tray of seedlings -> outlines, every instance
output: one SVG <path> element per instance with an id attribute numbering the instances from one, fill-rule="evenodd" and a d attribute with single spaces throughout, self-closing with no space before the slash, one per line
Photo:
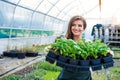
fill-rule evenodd
<path id="1" fill-rule="evenodd" d="M 49 50 L 46 56 L 46 61 L 47 61 L 52 64 L 54 64 L 56 61 L 56 65 L 71 71 L 87 71 L 91 68 L 93 71 L 100 70 L 104 68 L 106 68 L 113 67 L 114 65 L 113 57 L 110 52 L 110 49 L 107 44 L 102 43 L 101 40 L 96 40 L 92 42 L 88 42 L 83 39 L 82 42 L 76 42 L 71 39 L 60 38 L 55 41 L 55 42 L 50 45 L 49 46 Z"/>

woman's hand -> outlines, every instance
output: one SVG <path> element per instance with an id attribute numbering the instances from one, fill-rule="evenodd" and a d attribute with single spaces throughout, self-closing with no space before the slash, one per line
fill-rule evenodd
<path id="1" fill-rule="evenodd" d="M 44 50 L 46 51 L 44 52 L 50 52 L 48 51 L 52 48 L 50 44 L 49 46 L 46 46 Z"/>
<path id="2" fill-rule="evenodd" d="M 114 56 L 114 52 L 111 50 L 108 52 L 113 56 Z"/>

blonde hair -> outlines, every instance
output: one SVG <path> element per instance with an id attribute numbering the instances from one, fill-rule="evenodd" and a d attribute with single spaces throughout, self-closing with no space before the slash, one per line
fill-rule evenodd
<path id="1" fill-rule="evenodd" d="M 73 34 L 71 30 L 72 25 L 74 21 L 80 20 L 83 21 L 83 25 L 84 29 L 85 29 L 87 25 L 86 22 L 86 21 L 82 16 L 76 15 L 77 16 L 73 16 L 70 20 L 68 26 L 67 32 L 65 36 L 67 39 L 73 39 Z"/>

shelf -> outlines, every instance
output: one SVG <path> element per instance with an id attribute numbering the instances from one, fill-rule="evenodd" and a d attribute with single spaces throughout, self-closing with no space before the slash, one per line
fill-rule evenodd
<path id="1" fill-rule="evenodd" d="M 109 35 L 117 35 L 115 34 L 117 33 L 111 33 L 113 34 L 109 33 Z M 120 33 L 117 34 L 118 35 L 120 34 Z"/>
<path id="2" fill-rule="evenodd" d="M 109 35 L 109 39 L 120 39 L 120 37 L 110 37 Z"/>
<path id="3" fill-rule="evenodd" d="M 113 43 L 120 43 L 120 41 L 108 41 L 106 42 Z"/>

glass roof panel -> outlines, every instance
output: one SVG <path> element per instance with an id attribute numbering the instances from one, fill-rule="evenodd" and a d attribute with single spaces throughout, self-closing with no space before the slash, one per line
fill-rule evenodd
<path id="1" fill-rule="evenodd" d="M 88 19 L 100 19 L 101 18 L 99 8 L 97 5 L 94 9 L 92 9 L 89 11 L 83 14 L 85 18 L 86 17 Z"/>
<path id="2" fill-rule="evenodd" d="M 59 3 L 56 4 L 56 7 L 60 8 L 58 9 L 61 10 L 69 5 L 70 5 L 71 1 L 72 2 L 76 0 L 68 0 L 70 1 L 66 0 L 60 0 Z"/>
<path id="3" fill-rule="evenodd" d="M 120 8 L 116 10 L 113 16 L 115 17 L 112 18 L 113 24 L 120 24 Z"/>
<path id="4" fill-rule="evenodd" d="M 38 7 L 37 11 L 39 11 L 49 15 L 52 16 L 65 20 L 65 19 L 68 20 L 71 16 L 79 14 L 85 16 L 86 18 L 93 19 L 99 18 L 103 19 L 107 18 L 113 20 L 111 19 L 115 19 L 114 21 L 116 20 L 120 22 L 119 17 L 120 13 L 117 12 L 120 11 L 119 1 L 117 0 L 101 0 L 101 13 L 100 11 L 99 2 L 100 0 L 68 0 L 70 1 L 66 0 L 0 0 L 4 2 L 8 1 L 16 4 L 20 1 L 21 2 L 18 4 L 23 6 L 34 10 L 41 1 L 42 1 L 41 5 Z M 12 5 L 14 5 L 13 3 Z M 116 14 L 117 13 L 119 14 Z"/>
<path id="5" fill-rule="evenodd" d="M 46 0 L 44 0 L 38 8 L 37 11 L 44 12 L 42 13 L 47 13 L 49 10 L 53 5 L 49 2 Z"/>
<path id="6" fill-rule="evenodd" d="M 10 23 L 11 24 L 13 18 L 11 17 L 13 17 L 13 13 L 15 6 L 13 5 L 8 4 L 0 1 L 0 28 L 1 26 L 4 27 L 11 27 Z M 8 9 L 8 7 L 9 7 L 9 8 Z"/>
<path id="7" fill-rule="evenodd" d="M 113 17 L 113 16 L 120 7 L 120 6 L 119 2 L 113 0 L 103 0 L 103 2 L 101 6 L 101 16 L 104 17 Z M 109 1 L 109 3 L 107 2 Z"/>
<path id="8" fill-rule="evenodd" d="M 47 0 L 50 2 L 53 4 L 54 4 L 58 1 L 59 2 L 61 0 Z"/>
<path id="9" fill-rule="evenodd" d="M 55 17 L 56 17 L 59 12 L 60 14 L 60 11 L 55 7 L 51 8 L 53 9 L 47 14 Z"/>
<path id="10" fill-rule="evenodd" d="M 86 12 L 93 8 L 94 7 L 99 4 L 99 0 L 80 0 L 79 2 L 82 7 L 82 10 L 83 8 L 85 12 L 86 10 Z"/>
<path id="11" fill-rule="evenodd" d="M 61 12 L 59 15 L 60 16 L 56 16 L 58 17 L 56 18 L 63 19 L 63 17 L 66 13 Z"/>
<path id="12" fill-rule="evenodd" d="M 75 1 L 70 3 L 71 4 L 67 6 L 61 11 L 62 12 L 58 14 L 57 17 L 61 18 L 59 17 L 70 16 L 66 14 L 76 15 L 79 15 L 83 13 L 84 13 L 84 11 L 81 6 L 79 2 L 78 1 L 78 0 Z M 71 10 L 73 10 L 76 12 L 71 12 Z M 74 9 L 75 9 L 76 10 L 74 10 Z M 73 13 L 74 13 L 75 14 L 73 14 Z M 61 16 L 61 14 L 62 14 L 62 15 Z M 62 19 L 63 19 L 63 18 L 62 17 Z"/>
<path id="13" fill-rule="evenodd" d="M 14 16 L 13 26 L 12 27 L 25 28 L 29 28 L 30 26 L 30 22 L 32 13 L 33 12 L 20 7 L 16 7 L 16 10 Z"/>
<path id="14" fill-rule="evenodd" d="M 27 7 L 31 9 L 35 9 L 42 0 L 21 0 L 19 4 L 20 5 L 25 6 L 23 7 Z"/>
<path id="15" fill-rule="evenodd" d="M 16 4 L 17 4 L 19 0 L 5 0 Z"/>

